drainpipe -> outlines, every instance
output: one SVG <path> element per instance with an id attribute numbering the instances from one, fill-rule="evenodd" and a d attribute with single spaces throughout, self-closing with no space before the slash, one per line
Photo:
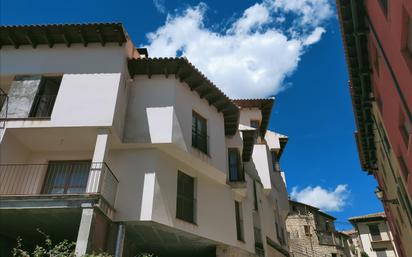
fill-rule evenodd
<path id="1" fill-rule="evenodd" d="M 118 225 L 116 241 L 115 248 L 115 253 L 114 257 L 122 257 L 123 253 L 124 240 L 125 236 L 125 225 L 121 223 L 118 224 Z"/>

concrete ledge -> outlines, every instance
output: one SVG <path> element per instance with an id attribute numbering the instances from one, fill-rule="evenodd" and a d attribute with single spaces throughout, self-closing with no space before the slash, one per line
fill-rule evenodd
<path id="1" fill-rule="evenodd" d="M 83 194 L 79 195 L 51 195 L 43 194 L 41 195 L 16 195 L 0 196 L 0 209 L 21 209 L 56 208 L 80 208 L 85 206 L 83 205 L 89 205 L 93 206 L 99 202 L 100 196 L 98 195 Z"/>

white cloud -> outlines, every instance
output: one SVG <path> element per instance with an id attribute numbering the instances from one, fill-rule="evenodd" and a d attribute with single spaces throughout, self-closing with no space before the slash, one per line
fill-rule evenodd
<path id="1" fill-rule="evenodd" d="M 299 191 L 297 186 L 292 188 L 291 197 L 294 200 L 317 207 L 324 211 L 341 211 L 346 204 L 349 196 L 350 192 L 346 184 L 339 184 L 334 190 L 330 190 L 317 186 L 315 187 L 309 186 Z"/>
<path id="2" fill-rule="evenodd" d="M 148 43 L 147 47 L 151 56 L 164 57 L 181 55 L 185 56 L 219 87 L 232 98 L 245 97 L 266 97 L 277 93 L 285 88 L 284 79 L 295 71 L 302 55 L 306 51 L 307 47 L 319 41 L 325 30 L 320 24 L 327 18 L 326 11 L 322 11 L 317 21 L 315 15 L 319 12 L 312 9 L 323 3 L 330 7 L 326 0 L 287 0 L 293 2 L 299 2 L 300 6 L 307 6 L 307 11 L 297 10 L 296 7 L 278 0 L 263 0 L 264 2 L 255 4 L 244 11 L 241 17 L 232 22 L 225 31 L 218 32 L 206 27 L 204 23 L 207 6 L 203 3 L 189 8 L 178 14 L 168 16 L 165 24 L 152 33 L 147 34 Z M 285 14 L 292 12 L 300 20 L 299 24 L 285 22 Z M 287 28 L 279 26 L 288 26 Z"/>
<path id="3" fill-rule="evenodd" d="M 165 0 L 153 0 L 153 3 L 155 7 L 158 12 L 163 14 L 166 13 L 165 2 Z"/>

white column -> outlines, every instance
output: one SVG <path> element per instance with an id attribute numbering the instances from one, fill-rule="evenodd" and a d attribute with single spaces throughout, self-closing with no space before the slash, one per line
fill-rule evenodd
<path id="1" fill-rule="evenodd" d="M 86 191 L 88 193 L 95 193 L 99 191 L 102 167 L 99 163 L 103 163 L 107 155 L 110 136 L 110 129 L 98 129 L 97 137 L 94 152 L 92 161 L 92 165 L 88 180 Z"/>
<path id="2" fill-rule="evenodd" d="M 125 234 L 125 225 L 121 223 L 119 223 L 118 226 L 118 228 L 116 240 L 115 253 L 114 257 L 122 257 L 123 253 L 124 242 Z"/>
<path id="3" fill-rule="evenodd" d="M 93 208 L 91 207 L 86 207 L 88 208 L 83 208 L 82 213 L 79 229 L 77 238 L 75 252 L 76 256 L 82 256 L 86 254 L 88 249 L 93 220 L 94 212 Z"/>

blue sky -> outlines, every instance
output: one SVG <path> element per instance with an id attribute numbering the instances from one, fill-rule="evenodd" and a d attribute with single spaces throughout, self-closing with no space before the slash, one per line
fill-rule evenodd
<path id="1" fill-rule="evenodd" d="M 307 0 L 219 1 L 212 1 L 144 0 L 119 0 L 115 1 L 95 0 L 40 1 L 24 0 L 1 0 L 0 5 L 0 21 L 1 25 L 118 21 L 123 23 L 134 44 L 148 47 L 150 55 L 160 56 L 182 54 L 186 56 L 231 97 L 255 97 L 276 96 L 276 105 L 271 118 L 270 129 L 289 136 L 289 142 L 282 158 L 281 165 L 286 174 L 289 191 L 297 198 L 320 206 L 338 219 L 339 228 L 347 228 L 346 221 L 348 217 L 372 212 L 381 211 L 382 207 L 372 192 L 376 185 L 372 177 L 361 171 L 353 135 L 355 127 L 348 87 L 348 77 L 334 1 L 322 0 Z M 147 33 L 153 33 L 148 38 Z"/>

